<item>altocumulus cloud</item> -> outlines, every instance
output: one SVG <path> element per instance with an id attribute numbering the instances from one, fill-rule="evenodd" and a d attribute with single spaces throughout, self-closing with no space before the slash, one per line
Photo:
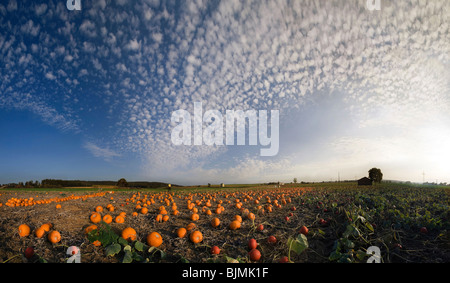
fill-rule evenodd
<path id="1" fill-rule="evenodd" d="M 338 170 L 355 172 L 355 164 L 369 165 L 380 161 L 386 166 L 398 167 L 401 162 L 430 165 L 440 154 L 426 150 L 435 157 L 416 160 L 410 154 L 418 140 L 423 148 L 428 148 L 432 140 L 410 132 L 426 132 L 430 126 L 447 119 L 450 108 L 449 28 L 448 13 L 450 2 L 446 0 L 426 1 L 382 1 L 381 11 L 367 11 L 365 0 L 333 1 L 180 1 L 175 4 L 170 1 L 84 1 L 82 13 L 72 13 L 66 9 L 64 1 L 20 2 L 10 0 L 0 5 L 0 59 L 3 63 L 0 73 L 0 107 L 34 111 L 46 122 L 58 128 L 81 133 L 93 140 L 109 140 L 109 144 L 98 146 L 90 142 L 83 145 L 96 156 L 111 160 L 120 155 L 136 154 L 144 163 L 142 176 L 167 177 L 177 175 L 196 176 L 208 181 L 219 175 L 255 180 L 266 172 L 289 181 L 288 175 L 317 176 L 316 170 L 326 167 L 333 168 L 319 176 L 328 176 Z M 179 108 L 191 112 L 195 101 L 202 101 L 205 110 L 280 110 L 280 128 L 288 124 L 295 126 L 280 132 L 280 154 L 272 159 L 263 159 L 251 147 L 201 146 L 173 146 L 170 141 L 171 113 Z M 320 105 L 322 118 L 328 122 L 324 127 L 311 129 L 309 117 L 290 123 L 313 105 Z M 329 98 L 337 101 L 346 117 L 345 133 L 332 131 L 344 119 L 327 114 L 327 110 L 334 110 Z M 305 151 L 321 153 L 313 162 L 305 158 Z M 312 136 L 309 141 L 297 145 L 299 133 Z M 379 154 L 394 151 L 391 159 Z M 445 127 L 441 126 L 435 130 L 446 134 Z M 374 135 L 379 142 L 373 142 Z"/>

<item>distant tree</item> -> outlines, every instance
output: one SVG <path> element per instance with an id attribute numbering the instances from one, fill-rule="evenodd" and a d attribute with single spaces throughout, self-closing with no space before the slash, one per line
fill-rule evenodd
<path id="1" fill-rule="evenodd" d="M 378 168 L 373 168 L 368 171 L 369 175 L 369 180 L 370 178 L 373 182 L 380 183 L 383 177 L 383 175 L 380 169 Z"/>
<path id="2" fill-rule="evenodd" d="M 298 179 L 297 181 L 297 178 L 294 178 L 293 181 L 295 183 L 297 183 Z"/>
<path id="3" fill-rule="evenodd" d="M 128 181 L 127 183 L 126 179 L 122 178 L 119 180 L 118 179 L 117 186 L 120 187 L 128 187 Z"/>

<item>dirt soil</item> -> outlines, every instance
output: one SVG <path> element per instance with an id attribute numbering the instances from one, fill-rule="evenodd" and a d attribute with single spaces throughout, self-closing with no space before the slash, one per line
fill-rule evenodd
<path id="1" fill-rule="evenodd" d="M 124 228 L 131 227 L 137 231 L 137 239 L 145 244 L 147 235 L 155 230 L 163 236 L 163 244 L 158 248 L 165 252 L 166 257 L 156 262 L 181 262 L 185 260 L 192 262 L 226 262 L 230 257 L 249 263 L 247 243 L 250 238 L 256 239 L 262 255 L 260 262 L 278 262 L 281 257 L 289 255 L 288 239 L 298 237 L 301 226 L 307 226 L 310 232 L 308 236 L 309 248 L 299 255 L 291 252 L 290 259 L 294 262 L 330 262 L 329 257 L 337 241 L 345 228 L 345 216 L 325 211 L 316 205 L 315 195 L 309 195 L 311 202 L 307 204 L 297 191 L 291 195 L 274 190 L 261 190 L 259 204 L 247 197 L 258 197 L 258 190 L 248 190 L 236 191 L 218 190 L 192 192 L 172 190 L 172 195 L 180 213 L 176 216 L 172 215 L 172 208 L 163 201 L 169 196 L 168 192 L 156 193 L 152 191 L 118 191 L 84 199 L 70 199 L 63 202 L 11 207 L 5 205 L 9 199 L 16 198 L 40 200 L 92 194 L 92 191 L 16 191 L 0 191 L 0 240 L 0 262 L 24 262 L 23 253 L 27 247 L 33 247 L 37 255 L 28 261 L 36 262 L 38 258 L 44 258 L 47 262 L 62 263 L 67 261 L 66 249 L 71 246 L 78 246 L 81 251 L 81 263 L 102 263 L 119 262 L 123 259 L 119 256 L 105 256 L 105 247 L 101 246 L 97 247 L 90 243 L 85 233 L 85 228 L 92 224 L 89 217 L 96 207 L 100 205 L 104 208 L 102 215 L 109 214 L 114 218 L 122 212 L 126 212 L 125 223 L 121 224 L 113 222 L 109 226 L 119 235 Z M 409 249 L 398 254 L 392 246 L 382 252 L 389 252 L 391 262 L 421 262 L 433 253 L 432 261 L 448 262 L 448 233 L 440 235 L 420 235 L 412 237 L 401 234 L 404 243 Z M 194 222 L 203 235 L 203 241 L 199 244 L 193 244 L 188 237 L 178 238 L 176 234 L 177 229 L 191 223 L 190 216 L 192 212 L 187 206 L 187 197 L 192 197 L 193 202 L 211 197 L 211 216 L 201 212 L 206 200 L 197 206 L 200 219 Z M 53 229 L 61 233 L 61 241 L 56 244 L 49 243 L 46 236 L 38 239 L 34 234 L 35 230 L 43 224 L 49 222 L 53 224 Z M 255 222 L 243 217 L 242 227 L 236 231 L 228 228 L 235 215 L 244 215 L 242 211 L 235 206 L 237 200 L 243 203 L 243 207 L 256 214 Z M 260 205 L 267 207 L 267 196 L 272 200 L 291 197 L 292 201 L 263 214 L 256 208 Z M 155 203 L 148 205 L 148 213 L 132 216 L 133 212 L 138 211 L 136 201 L 146 195 L 150 198 L 153 194 Z M 167 222 L 160 223 L 155 220 L 161 206 L 165 206 L 170 218 Z M 26 237 L 19 237 L 18 226 L 26 223 L 31 229 L 31 234 Z M 220 256 L 211 255 L 210 250 L 212 246 L 218 246 L 221 250 Z M 217 216 L 222 223 L 216 228 L 211 227 L 211 220 Z M 214 210 L 220 201 L 225 209 L 221 214 L 216 214 Z M 276 244 L 267 244 L 267 238 L 272 235 L 278 239 Z M 108 203 L 116 207 L 113 212 L 105 211 Z M 385 234 L 390 236 L 393 232 L 380 230 L 380 238 Z M 320 225 L 322 219 L 328 220 L 333 225 Z M 264 224 L 264 230 L 259 232 L 256 228 L 260 224 Z M 422 250 L 424 255 L 409 250 Z M 285 217 L 291 214 L 289 221 L 285 221 Z M 55 208 L 58 203 L 62 208 Z"/>
<path id="2" fill-rule="evenodd" d="M 214 212 L 210 215 L 203 214 L 199 205 L 200 219 L 194 222 L 203 234 L 204 239 L 201 244 L 194 245 L 187 237 L 181 239 L 176 236 L 176 230 L 192 222 L 190 218 L 191 211 L 187 207 L 185 198 L 188 193 L 176 193 L 174 199 L 177 204 L 180 214 L 176 216 L 170 215 L 170 219 L 166 222 L 158 223 L 155 219 L 161 205 L 165 205 L 161 198 L 154 204 L 148 206 L 149 212 L 133 217 L 132 214 L 135 210 L 136 204 L 129 201 L 134 192 L 115 192 L 104 196 L 58 202 L 62 207 L 57 210 L 55 202 L 29 206 L 9 207 L 5 205 L 0 207 L 0 261 L 21 262 L 25 260 L 22 256 L 13 257 L 24 252 L 27 247 L 33 247 L 37 255 L 49 262 L 61 263 L 66 261 L 68 257 L 65 253 L 69 246 L 76 246 L 81 248 L 81 261 L 93 263 L 118 262 L 118 257 L 105 257 L 104 247 L 95 247 L 88 240 L 84 232 L 85 228 L 92 224 L 89 217 L 97 205 L 105 207 L 111 203 L 116 209 L 112 212 L 103 211 L 102 215 L 109 213 L 113 218 L 123 211 L 127 213 L 124 224 L 113 223 L 109 224 L 118 235 L 125 227 L 133 227 L 137 232 L 139 240 L 145 243 L 147 234 L 155 230 L 162 235 L 164 242 L 159 248 L 165 252 L 167 256 L 163 261 L 176 262 L 182 258 L 187 259 L 191 262 L 204 262 L 211 258 L 210 247 L 217 245 L 221 250 L 221 254 L 233 258 L 246 257 L 248 251 L 246 247 L 249 239 L 254 238 L 259 242 L 266 242 L 268 235 L 273 235 L 278 239 L 278 243 L 286 243 L 289 236 L 294 236 L 301 226 L 306 225 L 310 227 L 316 219 L 315 215 L 306 209 L 299 208 L 288 222 L 283 221 L 284 217 L 290 212 L 288 205 L 261 216 L 257 215 L 255 222 L 244 218 L 241 228 L 232 232 L 228 227 L 234 216 L 243 214 L 235 206 L 235 198 L 226 199 L 225 194 L 216 194 L 216 201 L 222 200 L 225 211 L 218 215 Z M 0 202 L 4 204 L 12 197 L 25 199 L 30 198 L 37 200 L 89 194 L 91 192 L 1 192 Z M 34 235 L 34 231 L 43 224 L 49 222 L 53 224 L 53 229 L 61 232 L 61 242 L 57 244 L 50 243 L 46 237 L 38 238 Z M 262 262 L 277 262 L 280 256 L 286 254 L 285 245 L 276 244 L 274 245 L 260 245 L 264 256 Z M 322 261 L 332 247 L 325 246 L 319 241 L 312 240 L 310 244 L 320 253 L 305 254 L 296 260 Z M 27 237 L 20 237 L 18 233 L 18 226 L 25 223 L 31 227 L 31 234 Z M 211 220 L 217 216 L 221 221 L 220 227 L 216 228 L 211 227 Z M 255 204 L 248 202 L 244 205 L 254 212 Z M 261 232 L 256 230 L 257 224 L 263 224 L 265 229 Z M 145 191 L 141 195 L 151 195 L 151 192 Z M 212 202 L 211 210 L 215 209 L 216 204 Z M 167 212 L 171 214 L 171 209 L 167 206 Z M 193 200 L 200 199 L 201 193 Z M 167 197 L 167 192 L 162 194 Z"/>

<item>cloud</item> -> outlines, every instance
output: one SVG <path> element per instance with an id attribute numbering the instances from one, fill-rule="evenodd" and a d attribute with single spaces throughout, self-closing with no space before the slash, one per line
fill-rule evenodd
<path id="1" fill-rule="evenodd" d="M 33 20 L 29 19 L 23 26 L 22 24 L 21 30 L 23 33 L 27 33 L 35 37 L 36 36 L 39 34 L 40 29 L 40 25 L 38 24 L 35 25 L 33 21 Z"/>
<path id="2" fill-rule="evenodd" d="M 145 9 L 143 13 L 144 13 L 144 17 L 146 20 L 150 20 L 152 18 L 153 14 L 153 13 L 152 9 L 148 8 L 149 9 Z"/>
<path id="3" fill-rule="evenodd" d="M 93 155 L 96 157 L 104 159 L 106 161 L 111 161 L 115 157 L 120 157 L 121 155 L 106 147 L 107 148 L 102 148 L 91 142 L 87 142 L 82 146 L 86 149 Z"/>
<path id="4" fill-rule="evenodd" d="M 425 104 L 443 114 L 449 105 L 448 73 L 444 63 L 449 60 L 444 35 L 449 27 L 440 25 L 444 16 L 440 9 L 449 5 L 442 1 L 436 2 L 432 10 L 424 10 L 421 3 L 415 5 L 404 2 L 396 2 L 385 6 L 381 12 L 370 12 L 364 8 L 364 3 L 353 1 L 344 2 L 334 1 L 320 2 L 319 8 L 306 1 L 290 2 L 249 2 L 244 4 L 235 2 L 221 2 L 208 17 L 203 19 L 202 13 L 207 7 L 200 5 L 183 9 L 184 15 L 180 16 L 172 34 L 168 34 L 174 43 L 173 53 L 166 69 L 183 67 L 184 77 L 178 76 L 178 83 L 172 85 L 161 80 L 161 86 L 176 90 L 178 108 L 190 109 L 193 102 L 202 100 L 210 109 L 286 109 L 297 108 L 305 102 L 322 103 L 316 93 L 321 91 L 346 93 L 346 105 L 354 120 L 354 126 L 361 129 L 382 120 L 376 120 L 382 113 L 373 113 L 375 109 L 391 109 L 389 119 L 383 119 L 378 129 L 394 124 L 401 129 L 414 120 L 404 112 L 426 117 Z M 155 153 L 148 151 L 148 144 L 154 144 L 155 139 L 163 139 L 162 131 L 170 131 L 170 126 L 159 121 L 149 122 L 157 128 L 146 134 L 138 112 L 144 109 L 154 112 L 153 105 L 143 96 L 136 99 L 142 103 L 136 109 L 136 102 L 130 114 L 135 117 L 130 126 L 136 130 L 132 140 L 135 145 L 151 156 L 160 154 L 165 156 L 177 153 L 163 147 Z M 199 151 L 186 149 L 184 155 L 191 160 L 203 159 Z M 427 29 L 418 27 L 415 17 L 420 10 L 421 23 L 432 22 Z M 386 148 L 396 141 L 396 137 L 386 137 Z M 430 56 L 441 59 L 430 60 Z M 169 106 L 168 112 L 176 108 Z M 361 154 L 357 160 L 365 158 Z M 426 41 L 434 44 L 424 45 Z M 434 99 L 430 100 L 430 92 Z M 211 149 L 210 154 L 216 151 Z"/>
<path id="5" fill-rule="evenodd" d="M 16 0 L 10 0 L 8 3 L 7 10 L 10 12 L 17 10 L 18 6 Z"/>
<path id="6" fill-rule="evenodd" d="M 52 109 L 69 123 L 88 125 L 94 124 L 88 135 L 111 139 L 118 151 L 136 153 L 151 166 L 176 169 L 180 172 L 194 165 L 207 166 L 206 161 L 229 153 L 239 157 L 239 152 L 227 147 L 173 147 L 170 142 L 170 114 L 179 108 L 192 112 L 194 102 L 202 100 L 205 110 L 280 109 L 282 124 L 287 124 L 293 115 L 282 114 L 303 111 L 312 105 L 324 105 L 328 98 L 320 94 L 343 95 L 342 104 L 350 132 L 333 135 L 324 133 L 320 139 L 335 138 L 336 144 L 314 142 L 297 146 L 315 149 L 321 144 L 323 152 L 343 157 L 335 152 L 341 149 L 351 153 L 352 148 L 345 148 L 346 142 L 355 146 L 371 146 L 369 130 L 374 129 L 382 134 L 385 148 L 398 149 L 391 144 L 402 141 L 401 135 L 413 130 L 410 126 L 413 122 L 427 120 L 435 122 L 437 118 L 428 118 L 431 112 L 435 117 L 446 116 L 450 109 L 448 26 L 445 12 L 450 8 L 448 0 L 383 2 L 382 11 L 367 11 L 364 1 L 259 1 L 181 1 L 176 9 L 171 1 L 137 1 L 125 8 L 127 1 L 86 3 L 78 34 L 72 14 L 59 1 L 55 14 L 49 2 L 46 12 L 43 5 L 31 11 L 22 11 L 24 16 L 15 22 L 5 17 L 0 18 L 0 27 L 7 32 L 0 35 L 0 58 L 5 67 L 1 70 L 0 105 L 9 105 L 22 94 L 28 93 L 30 103 L 22 105 L 31 109 L 39 105 L 46 109 Z M 312 118 L 305 117 L 293 126 L 300 132 L 313 123 Z M 56 30 L 43 29 L 52 20 L 64 21 Z M 39 38 L 39 43 L 23 40 L 28 33 Z M 237 162 L 224 169 L 231 177 L 234 167 L 240 168 Z M 18 8 L 16 1 L 8 1 L 8 12 Z M 104 109 L 105 116 L 84 115 L 88 113 L 99 113 L 98 109 Z M 117 129 L 117 136 L 99 125 Z M 337 116 L 329 123 L 331 127 L 342 120 Z M 45 74 L 46 84 L 37 74 Z M 256 165 L 271 164 L 267 159 Z M 294 149 L 295 142 L 291 140 L 288 147 Z M 292 159 L 290 168 L 298 168 Z M 101 119 L 98 124 L 88 119 Z M 55 79 L 65 73 L 64 80 Z M 355 160 L 364 158 L 361 152 Z M 319 112 L 326 118 L 330 113 Z M 393 134 L 389 127 L 397 129 Z"/>
<path id="7" fill-rule="evenodd" d="M 116 0 L 117 4 L 121 5 L 122 6 L 126 4 L 127 4 L 128 0 Z"/>
<path id="8" fill-rule="evenodd" d="M 139 49 L 140 45 L 140 43 L 135 39 L 132 40 L 131 39 L 127 45 L 126 44 L 126 49 L 135 51 Z"/>
<path id="9" fill-rule="evenodd" d="M 95 44 L 92 43 L 87 41 L 84 41 L 83 44 L 82 50 L 87 53 L 94 53 L 97 49 L 95 45 Z"/>
<path id="10" fill-rule="evenodd" d="M 47 73 L 46 72 L 45 77 L 50 80 L 55 80 L 56 78 L 55 74 L 54 76 L 51 72 Z"/>
<path id="11" fill-rule="evenodd" d="M 71 62 L 72 61 L 74 57 L 72 55 L 68 54 L 64 57 L 64 61 Z"/>
<path id="12" fill-rule="evenodd" d="M 41 16 L 42 15 L 47 11 L 47 6 L 48 8 L 47 4 L 44 3 L 40 5 L 36 5 L 35 8 L 35 12 L 37 16 Z"/>
<path id="13" fill-rule="evenodd" d="M 98 1 L 97 1 L 96 5 L 99 6 L 103 11 L 106 7 L 106 5 L 107 5 L 105 0 L 100 0 Z"/>
<path id="14" fill-rule="evenodd" d="M 5 92 L 5 97 L 0 98 L 0 107 L 10 108 L 18 110 L 26 110 L 30 111 L 38 116 L 43 122 L 47 124 L 55 127 L 65 132 L 70 132 L 79 133 L 79 122 L 76 118 L 70 117 L 66 114 L 62 114 L 55 108 L 48 105 L 40 99 L 34 96 L 29 93 L 25 93 L 11 92 L 7 91 L 9 92 Z"/>
<path id="15" fill-rule="evenodd" d="M 155 42 L 160 43 L 161 43 L 163 38 L 163 34 L 161 33 L 155 33 L 151 35 L 153 36 L 152 37 Z"/>
<path id="16" fill-rule="evenodd" d="M 97 35 L 96 28 L 96 24 L 93 22 L 87 19 L 86 21 L 85 19 L 79 27 L 79 30 L 86 35 L 90 37 L 96 37 Z"/>

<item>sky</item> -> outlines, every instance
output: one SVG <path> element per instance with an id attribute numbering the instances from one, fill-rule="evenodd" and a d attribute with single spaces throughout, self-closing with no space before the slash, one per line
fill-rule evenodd
<path id="1" fill-rule="evenodd" d="M 159 181 L 185 185 L 212 183 L 235 183 L 310 181 L 357 179 L 367 175 L 370 168 L 381 168 L 385 179 L 418 182 L 450 182 L 450 2 L 446 0 L 380 1 L 380 9 L 369 9 L 366 0 L 264 1 L 210 0 L 206 1 L 120 0 L 80 1 L 82 10 L 69 10 L 63 0 L 37 1 L 4 0 L 0 4 L 0 183 L 45 179 L 116 180 L 123 177 L 130 181 Z M 213 110 L 224 115 L 227 110 L 262 110 L 279 112 L 279 123 L 269 126 L 279 129 L 279 150 L 275 156 L 261 156 L 262 142 L 255 145 L 174 145 L 171 140 L 172 130 L 178 125 L 170 119 L 174 112 L 181 109 L 193 114 L 195 102 L 201 102 L 203 111 Z"/>

